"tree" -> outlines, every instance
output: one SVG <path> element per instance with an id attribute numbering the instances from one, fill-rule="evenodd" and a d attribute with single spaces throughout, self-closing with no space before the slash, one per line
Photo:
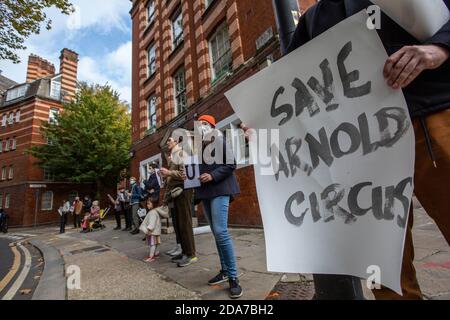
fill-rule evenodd
<path id="1" fill-rule="evenodd" d="M 108 84 L 104 86 L 81 84 L 81 88 L 76 98 L 73 102 L 65 104 L 62 112 L 56 116 L 55 121 L 43 123 L 41 130 L 48 143 L 34 146 L 27 151 L 37 159 L 36 164 L 51 171 L 57 181 L 68 181 L 78 183 L 90 182 L 96 184 L 98 194 L 105 185 L 112 186 L 117 183 L 124 169 L 128 168 L 130 159 L 129 155 L 131 143 L 131 123 L 126 104 L 120 101 L 119 96 Z"/>
<path id="2" fill-rule="evenodd" d="M 44 23 L 46 29 L 50 31 L 52 22 L 47 16 L 44 11 L 46 8 L 55 7 L 60 10 L 63 14 L 71 14 L 74 10 L 72 4 L 67 0 L 0 0 L 0 59 L 10 60 L 17 64 L 21 61 L 15 51 L 26 49 L 24 42 L 31 34 L 39 34 L 41 30 L 41 24 Z"/>

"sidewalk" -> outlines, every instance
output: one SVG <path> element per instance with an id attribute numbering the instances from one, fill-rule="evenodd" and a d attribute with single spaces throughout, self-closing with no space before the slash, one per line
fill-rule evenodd
<path id="1" fill-rule="evenodd" d="M 114 221 L 106 221 L 107 229 L 87 234 L 82 234 L 69 228 L 67 233 L 63 235 L 57 234 L 59 228 L 53 227 L 34 229 L 11 230 L 11 233 L 34 235 L 40 240 L 58 249 L 63 257 L 66 266 L 77 265 L 81 270 L 81 290 L 68 290 L 67 299 L 228 299 L 227 284 L 211 287 L 205 283 L 219 271 L 219 262 L 212 233 L 195 236 L 199 262 L 185 268 L 178 268 L 164 255 L 154 263 L 148 264 L 141 261 L 147 254 L 147 247 L 142 240 L 142 234 L 133 236 L 126 232 L 112 230 Z M 232 229 L 231 233 L 234 241 L 239 270 L 242 274 L 240 280 L 244 290 L 244 299 L 265 299 L 270 294 L 274 297 L 273 287 L 279 288 L 281 282 L 296 282 L 297 287 L 312 287 L 311 275 L 286 275 L 269 273 L 266 269 L 264 235 L 261 229 Z M 417 208 L 415 214 L 414 240 L 416 249 L 416 258 L 415 263 L 420 284 L 427 299 L 450 299 L 450 249 L 435 225 L 421 208 Z M 162 235 L 161 253 L 172 248 L 175 242 L 174 235 Z M 363 280 L 363 288 L 367 299 L 373 299 L 371 292 L 365 288 Z M 302 296 L 279 294 L 280 298 L 287 296 L 301 298 Z M 311 297 L 308 291 L 303 297 L 307 299 Z"/>

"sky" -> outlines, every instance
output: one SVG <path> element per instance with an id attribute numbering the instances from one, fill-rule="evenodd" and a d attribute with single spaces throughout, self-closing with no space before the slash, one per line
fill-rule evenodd
<path id="1" fill-rule="evenodd" d="M 121 99 L 131 102 L 131 21 L 129 13 L 131 6 L 131 1 L 127 0 L 71 0 L 76 12 L 70 16 L 64 15 L 53 8 L 46 10 L 47 15 L 52 21 L 52 28 L 49 32 L 43 27 L 40 34 L 31 36 L 25 43 L 27 49 L 17 52 L 21 59 L 21 64 L 14 64 L 10 61 L 0 60 L 0 68 L 2 75 L 20 83 L 25 83 L 28 56 L 32 53 L 50 61 L 54 64 L 57 72 L 59 72 L 59 58 L 60 52 L 64 47 L 75 51 L 79 54 L 78 75 L 79 80 L 102 85 L 108 83 L 112 88 L 120 93 Z"/>

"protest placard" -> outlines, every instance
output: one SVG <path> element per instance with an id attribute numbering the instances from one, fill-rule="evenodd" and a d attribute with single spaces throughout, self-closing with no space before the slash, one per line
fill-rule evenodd
<path id="1" fill-rule="evenodd" d="M 185 167 L 186 179 L 184 182 L 184 189 L 189 189 L 196 188 L 201 186 L 200 179 L 200 171 L 198 157 L 196 156 L 188 156 L 184 161 Z"/>
<path id="2" fill-rule="evenodd" d="M 226 95 L 239 118 L 258 133 L 252 137 L 251 146 L 258 146 L 258 159 L 254 159 L 256 186 L 264 225 L 268 270 L 275 272 L 342 274 L 368 278 L 373 270 L 380 270 L 380 282 L 400 294 L 400 275 L 406 224 L 413 190 L 414 156 L 414 135 L 403 93 L 388 87 L 382 73 L 383 67 L 388 56 L 376 31 L 367 29 L 368 14 L 364 11 L 347 19 L 230 90 Z M 261 161 L 261 150 L 270 150 L 269 163 Z M 265 142 L 260 132 L 274 133 L 278 140 L 274 142 L 269 136 Z M 267 174 L 267 167 L 271 168 L 271 174 Z"/>

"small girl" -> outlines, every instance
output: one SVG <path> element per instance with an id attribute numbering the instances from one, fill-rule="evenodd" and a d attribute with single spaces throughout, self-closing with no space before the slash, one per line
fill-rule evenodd
<path id="1" fill-rule="evenodd" d="M 155 261 L 156 258 L 159 258 L 160 254 L 158 249 L 161 242 L 161 220 L 159 215 L 157 211 L 153 209 L 153 203 L 149 197 L 146 204 L 148 211 L 147 215 L 143 223 L 144 223 L 146 227 L 147 243 L 149 246 L 149 255 L 144 261 L 148 263 Z"/>

